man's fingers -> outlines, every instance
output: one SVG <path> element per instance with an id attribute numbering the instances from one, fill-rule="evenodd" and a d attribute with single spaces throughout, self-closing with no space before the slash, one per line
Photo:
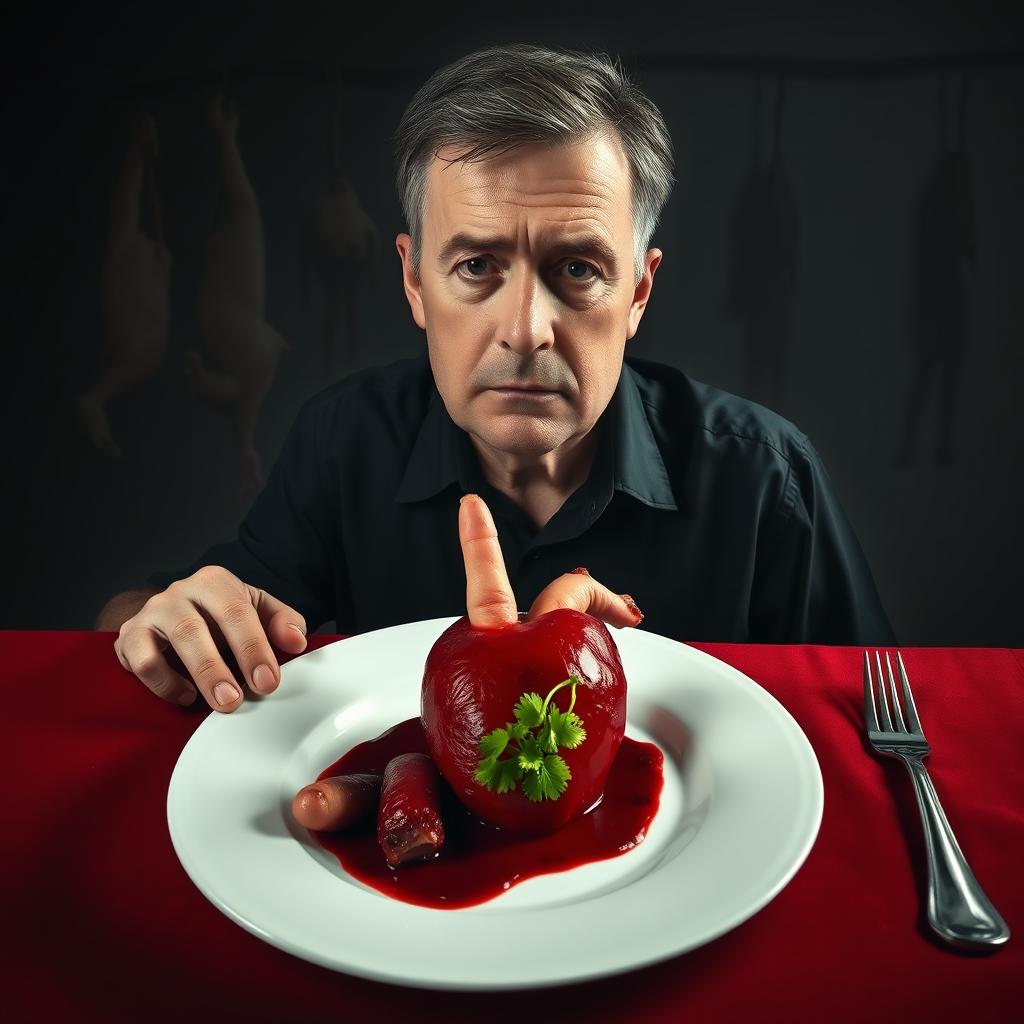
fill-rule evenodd
<path id="1" fill-rule="evenodd" d="M 636 626 L 642 621 L 643 615 L 630 595 L 618 595 L 602 585 L 582 569 L 561 576 L 545 587 L 533 603 L 528 614 L 529 621 L 558 608 L 571 608 L 591 615 L 617 627 Z"/>
<path id="2" fill-rule="evenodd" d="M 208 704 L 217 711 L 227 712 L 235 710 L 242 702 L 242 692 L 238 682 L 226 663 L 210 631 L 210 627 L 200 608 L 184 598 L 172 596 L 170 587 L 166 593 L 169 599 L 161 605 L 159 622 L 151 622 L 145 629 L 134 629 L 122 636 L 122 649 L 132 668 L 138 675 L 136 652 L 148 649 L 150 641 L 160 645 L 162 641 L 174 649 L 186 670 Z"/>
<path id="3" fill-rule="evenodd" d="M 459 529 L 467 580 L 467 614 L 472 625 L 478 627 L 500 626 L 518 621 L 515 599 L 506 571 L 494 523 L 486 504 L 478 495 L 468 494 L 462 499 L 459 515 Z M 555 580 L 539 594 L 528 614 L 529 620 L 558 608 L 574 608 L 618 627 L 637 626 L 644 617 L 630 596 L 616 594 L 589 576 L 585 569 L 580 568 Z"/>
<path id="4" fill-rule="evenodd" d="M 120 663 L 163 697 L 190 703 L 197 689 L 215 710 L 231 712 L 241 705 L 245 683 L 256 693 L 271 693 L 280 683 L 280 669 L 275 649 L 298 655 L 306 646 L 306 622 L 298 612 L 261 590 L 244 583 L 222 566 L 204 566 L 190 577 L 174 582 L 163 592 L 152 596 L 137 615 L 123 623 L 115 647 Z"/>
<path id="5" fill-rule="evenodd" d="M 459 514 L 459 534 L 465 565 L 467 584 L 467 613 L 471 624 L 476 627 L 491 627 L 517 622 L 518 616 L 514 594 L 508 578 L 493 519 L 485 503 L 478 495 L 468 494 L 462 498 Z"/>
<path id="6" fill-rule="evenodd" d="M 250 597 L 266 635 L 275 648 L 291 654 L 298 654 L 305 650 L 307 643 L 307 625 L 304 617 L 293 608 L 259 588 L 248 585 Z M 278 665 L 276 676 L 278 683 L 280 678 L 280 669 Z"/>
<path id="7" fill-rule="evenodd" d="M 267 694 L 276 689 L 280 678 L 280 669 L 264 625 L 253 601 L 253 588 L 221 570 L 217 575 L 210 573 L 210 585 L 192 594 L 193 601 L 220 631 L 235 657 L 240 674 L 256 694 Z M 227 696 L 227 691 L 222 689 L 222 695 Z M 175 648 L 180 650 L 176 641 Z"/>
<path id="8" fill-rule="evenodd" d="M 140 633 L 133 642 L 131 654 L 125 652 L 120 633 L 114 644 L 115 652 L 123 668 L 137 676 L 153 693 L 165 700 L 183 705 L 192 705 L 196 696 L 196 690 L 192 683 L 171 667 L 164 653 L 159 648 L 153 635 Z"/>

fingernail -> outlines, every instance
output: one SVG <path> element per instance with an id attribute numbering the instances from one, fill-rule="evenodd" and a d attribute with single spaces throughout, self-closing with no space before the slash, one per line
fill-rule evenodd
<path id="1" fill-rule="evenodd" d="M 294 623 L 288 623 L 288 626 L 305 638 L 307 635 L 305 631 L 301 627 Z"/>
<path id="2" fill-rule="evenodd" d="M 219 705 L 224 706 L 233 702 L 238 697 L 238 691 L 233 685 L 227 682 L 219 682 L 214 689 L 214 695 Z"/>
<path id="3" fill-rule="evenodd" d="M 637 626 L 645 617 L 630 594 L 622 594 L 620 596 L 630 609 L 637 617 Z"/>
<path id="4" fill-rule="evenodd" d="M 265 693 L 270 692 L 274 685 L 276 680 L 272 670 L 268 665 L 262 664 L 256 667 L 253 671 L 252 678 L 252 683 L 255 690 L 260 693 Z"/>
<path id="5" fill-rule="evenodd" d="M 585 567 L 580 566 L 571 570 L 572 574 L 579 574 L 587 576 L 591 576 Z"/>
<path id="6" fill-rule="evenodd" d="M 474 493 L 468 493 L 463 495 L 460 499 L 460 506 L 467 498 L 474 497 L 478 496 Z"/>

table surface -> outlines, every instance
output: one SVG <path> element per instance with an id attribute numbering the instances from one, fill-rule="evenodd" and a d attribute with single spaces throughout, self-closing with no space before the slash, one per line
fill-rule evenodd
<path id="1" fill-rule="evenodd" d="M 229 1011 L 247 1021 L 324 1018 L 391 1020 L 427 1012 L 450 1021 L 521 1020 L 531 1001 L 544 1020 L 786 1020 L 996 1020 L 1015 1015 L 1024 976 L 1024 887 L 1020 880 L 1024 849 L 1024 651 L 1005 649 L 904 648 L 922 722 L 933 748 L 928 768 L 972 870 L 1014 933 L 1006 947 L 985 956 L 958 955 L 932 936 L 925 918 L 926 854 L 912 789 L 902 765 L 871 756 L 862 735 L 861 650 L 841 647 L 692 644 L 747 674 L 782 703 L 807 734 L 822 768 L 825 798 L 821 831 L 804 865 L 781 893 L 751 919 L 703 947 L 640 971 L 584 984 L 513 994 L 423 992 L 336 973 L 287 955 L 234 924 L 202 896 L 176 859 L 166 825 L 166 791 L 178 754 L 209 711 L 173 707 L 154 697 L 116 662 L 112 633 L 7 631 L 0 638 L 8 705 L 4 719 L 12 785 L 7 785 L 4 886 L 9 932 L 5 994 L 17 1020 L 160 1020 Z M 309 650 L 339 638 L 311 635 Z M 629 941 L 609 923 L 609 942 Z"/>

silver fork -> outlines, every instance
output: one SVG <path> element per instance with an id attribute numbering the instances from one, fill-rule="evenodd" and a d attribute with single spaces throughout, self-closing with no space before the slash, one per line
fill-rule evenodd
<path id="1" fill-rule="evenodd" d="M 955 947 L 976 949 L 1001 945 L 1009 939 L 1009 929 L 974 877 L 960 849 L 922 760 L 931 752 L 919 721 L 902 657 L 897 651 L 897 660 L 907 718 L 901 710 L 888 651 L 886 657 L 889 696 L 886 691 L 879 652 L 875 652 L 877 671 L 877 706 L 869 653 L 864 651 L 864 690 L 865 716 L 870 744 L 877 753 L 897 758 L 905 764 L 912 779 L 923 823 L 928 857 L 928 922 L 937 934 Z"/>

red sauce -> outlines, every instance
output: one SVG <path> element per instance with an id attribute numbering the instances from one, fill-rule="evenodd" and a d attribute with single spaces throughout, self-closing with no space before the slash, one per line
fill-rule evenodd
<path id="1" fill-rule="evenodd" d="M 553 833 L 537 836 L 515 836 L 476 818 L 460 803 L 446 784 L 442 784 L 442 813 L 445 829 L 445 845 L 433 859 L 390 868 L 377 842 L 375 815 L 342 832 L 312 834 L 319 844 L 336 856 L 345 871 L 365 884 L 401 901 L 429 907 L 453 909 L 486 902 L 525 879 L 620 855 L 642 842 L 658 807 L 663 781 L 663 755 L 655 745 L 624 738 L 611 768 L 600 805 Z M 354 772 L 382 772 L 391 758 L 403 753 L 428 752 L 419 717 L 400 723 L 373 740 L 359 744 L 320 774 L 319 779 Z"/>

